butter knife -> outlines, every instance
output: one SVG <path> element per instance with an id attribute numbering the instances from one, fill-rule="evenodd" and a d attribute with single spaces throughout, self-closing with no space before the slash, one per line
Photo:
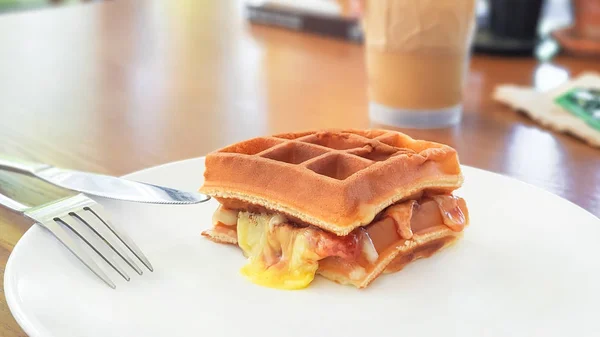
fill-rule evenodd
<path id="1" fill-rule="evenodd" d="M 155 185 L 104 175 L 57 168 L 48 164 L 34 163 L 18 159 L 14 159 L 0 154 L 0 169 L 2 169 L 35 177 L 62 188 L 102 197 L 126 201 L 162 204 L 193 204 L 207 201 L 211 197 L 198 193 L 192 193 Z"/>

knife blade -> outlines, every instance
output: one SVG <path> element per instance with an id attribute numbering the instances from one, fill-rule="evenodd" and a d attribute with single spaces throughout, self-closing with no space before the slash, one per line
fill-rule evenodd
<path id="1" fill-rule="evenodd" d="M 193 204 L 208 201 L 210 197 L 199 193 L 187 192 L 161 186 L 105 175 L 58 168 L 50 165 L 29 162 L 0 155 L 0 168 L 35 177 L 57 186 L 67 189 L 91 195 L 120 200 L 144 203 L 171 204 Z"/>

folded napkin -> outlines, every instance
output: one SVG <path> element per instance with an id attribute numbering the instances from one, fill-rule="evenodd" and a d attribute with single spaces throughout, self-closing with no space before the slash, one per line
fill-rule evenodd
<path id="1" fill-rule="evenodd" d="M 498 101 L 508 105 L 517 110 L 522 111 L 528 116 L 540 124 L 556 131 L 570 134 L 582 140 L 595 147 L 600 148 L 600 132 L 589 125 L 582 119 L 576 116 L 555 103 L 555 99 L 573 89 L 579 87 L 595 89 L 600 89 L 600 74 L 596 73 L 585 73 L 573 79 L 550 91 L 544 92 L 540 92 L 530 87 L 524 87 L 513 85 L 500 85 L 496 87 L 493 98 Z"/>

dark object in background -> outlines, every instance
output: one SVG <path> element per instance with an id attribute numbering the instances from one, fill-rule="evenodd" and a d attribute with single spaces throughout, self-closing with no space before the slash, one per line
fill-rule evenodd
<path id="1" fill-rule="evenodd" d="M 474 42 L 474 51 L 479 52 L 506 55 L 533 55 L 533 51 L 538 43 L 538 27 L 541 12 L 544 0 L 489 0 L 489 13 L 487 18 L 479 22 L 480 26 L 476 35 Z"/>
<path id="2" fill-rule="evenodd" d="M 543 2 L 542 0 L 490 0 L 490 29 L 495 36 L 508 38 L 512 38 L 524 40 L 534 40 L 537 36 L 537 32 L 539 19 Z"/>
<path id="3" fill-rule="evenodd" d="M 258 5 L 250 3 L 246 4 L 246 12 L 249 21 L 253 23 L 279 27 L 299 31 L 348 40 L 354 42 L 362 42 L 363 36 L 359 19 L 341 16 L 336 16 L 329 14 L 322 14 L 315 11 L 309 11 L 266 2 Z"/>

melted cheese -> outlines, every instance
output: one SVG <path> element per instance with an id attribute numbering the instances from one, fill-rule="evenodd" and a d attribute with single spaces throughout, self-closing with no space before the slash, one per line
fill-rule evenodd
<path id="1" fill-rule="evenodd" d="M 237 223 L 238 211 L 228 209 L 222 206 L 218 206 L 220 207 L 214 212 L 212 220 L 214 226 L 220 223 L 227 226 L 235 226 Z"/>
<path id="2" fill-rule="evenodd" d="M 246 212 L 239 212 L 237 224 L 238 244 L 248 259 L 248 264 L 241 269 L 242 274 L 254 283 L 268 287 L 282 289 L 299 289 L 307 287 L 313 279 L 318 268 L 318 262 L 320 258 L 314 251 L 309 243 L 309 231 L 304 229 L 281 224 L 286 220 L 277 215 L 257 214 Z"/>
<path id="3" fill-rule="evenodd" d="M 385 251 L 390 247 L 413 237 L 413 232 L 417 234 L 435 225 L 444 224 L 454 231 L 461 231 L 467 223 L 468 215 L 465 202 L 460 198 L 445 195 L 426 200 L 406 202 L 389 207 L 380 220 L 345 237 L 339 237 L 314 227 L 300 227 L 290 224 L 282 214 L 261 214 L 228 209 L 222 206 L 213 215 L 214 231 L 232 239 L 220 242 L 237 243 L 248 260 L 247 264 L 241 269 L 241 273 L 252 282 L 267 287 L 282 289 L 299 289 L 307 287 L 312 281 L 319 267 L 319 261 L 331 257 L 335 257 L 336 268 L 343 267 L 348 278 L 355 281 L 363 279 L 370 267 L 376 265 Z"/>

